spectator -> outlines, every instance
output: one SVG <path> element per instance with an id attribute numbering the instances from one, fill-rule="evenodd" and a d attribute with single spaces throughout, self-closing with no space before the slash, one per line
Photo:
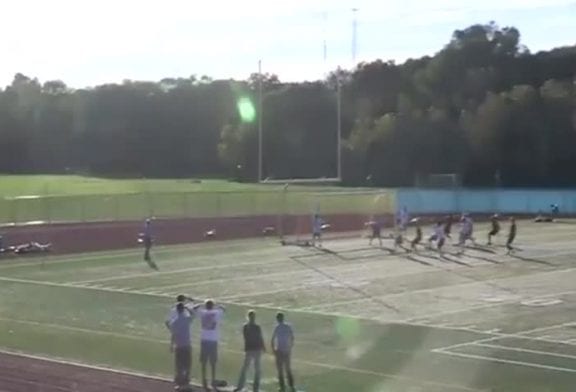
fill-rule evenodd
<path id="1" fill-rule="evenodd" d="M 278 374 L 279 390 L 283 392 L 285 391 L 285 385 L 284 372 L 286 374 L 291 392 L 295 392 L 294 381 L 291 365 L 291 354 L 294 342 L 294 336 L 292 326 L 285 322 L 285 317 L 283 313 L 279 312 L 276 317 L 278 323 L 274 330 L 271 340 L 271 345 L 274 355 Z"/>
<path id="2" fill-rule="evenodd" d="M 183 303 L 187 312 L 192 315 L 193 315 L 191 310 L 188 306 L 187 302 L 194 302 L 194 299 L 185 295 L 181 294 L 179 294 L 176 298 L 176 303 L 171 307 L 167 317 L 166 316 L 165 325 L 170 331 L 170 324 L 173 319 L 177 317 L 178 313 L 177 310 L 177 306 L 179 303 Z"/>
<path id="3" fill-rule="evenodd" d="M 174 354 L 175 366 L 175 375 L 174 380 L 177 390 L 184 390 L 189 387 L 192 359 L 191 354 L 192 350 L 191 341 L 191 333 L 190 333 L 192 318 L 190 314 L 186 309 L 184 303 L 180 302 L 176 305 L 176 317 L 170 321 L 171 341 L 171 350 Z"/>
<path id="4" fill-rule="evenodd" d="M 258 392 L 259 388 L 261 373 L 261 356 L 265 349 L 261 328 L 255 323 L 256 315 L 254 311 L 250 310 L 247 315 L 249 321 L 243 326 L 244 348 L 245 354 L 243 366 L 241 370 L 238 383 L 235 391 L 239 391 L 244 388 L 246 380 L 246 374 L 250 366 L 251 362 L 254 362 L 254 374 L 253 391 Z"/>
<path id="5" fill-rule="evenodd" d="M 207 363 L 210 363 L 211 369 L 211 384 L 214 389 L 217 389 L 216 368 L 218 356 L 219 326 L 224 313 L 224 307 L 220 305 L 216 306 L 213 300 L 206 300 L 204 306 L 196 305 L 193 309 L 194 314 L 199 316 L 201 324 L 201 347 L 200 356 L 202 379 L 203 386 L 205 390 L 209 390 L 207 382 L 206 371 Z"/>

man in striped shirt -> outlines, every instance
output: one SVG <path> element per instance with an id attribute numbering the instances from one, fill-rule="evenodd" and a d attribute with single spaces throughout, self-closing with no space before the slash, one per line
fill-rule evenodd
<path id="1" fill-rule="evenodd" d="M 291 367 L 291 354 L 294 342 L 294 334 L 291 325 L 285 322 L 285 317 L 283 313 L 280 312 L 276 315 L 277 325 L 274 330 L 271 340 L 271 347 L 275 356 L 280 391 L 284 392 L 286 387 L 285 383 L 284 374 L 286 374 L 291 392 L 295 392 L 294 379 Z"/>

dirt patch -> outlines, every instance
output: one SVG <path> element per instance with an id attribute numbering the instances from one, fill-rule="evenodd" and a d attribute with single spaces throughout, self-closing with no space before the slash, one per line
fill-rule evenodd
<path id="1" fill-rule="evenodd" d="M 143 222 L 96 222 L 92 223 L 70 223 L 4 227 L 0 231 L 4 238 L 4 246 L 13 245 L 34 241 L 53 244 L 52 253 L 71 253 L 131 248 L 139 246 L 136 239 L 143 226 Z M 285 234 L 304 234 L 310 232 L 311 221 L 310 216 L 288 216 L 281 219 L 277 216 L 264 216 L 180 219 L 161 219 L 153 221 L 153 233 L 155 244 L 167 245 L 207 241 L 204 234 L 211 229 L 217 234 L 209 240 L 224 240 L 263 237 L 263 232 L 266 227 L 275 227 L 275 232 L 267 235 L 277 236 L 281 232 Z M 331 231 L 342 232 L 356 230 L 363 225 L 367 217 L 363 215 L 342 214 L 324 217 L 331 225 Z M 386 217 L 386 223 L 391 222 L 391 217 Z"/>
<path id="2" fill-rule="evenodd" d="M 103 370 L 77 365 L 61 363 L 11 354 L 0 354 L 0 391 L 7 392 L 133 392 L 154 392 L 173 391 L 173 384 L 163 380 Z"/>

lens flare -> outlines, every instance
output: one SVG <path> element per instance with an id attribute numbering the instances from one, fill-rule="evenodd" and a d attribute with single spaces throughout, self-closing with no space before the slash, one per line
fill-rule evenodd
<path id="1" fill-rule="evenodd" d="M 254 106 L 251 100 L 247 97 L 243 97 L 238 100 L 237 104 L 237 108 L 242 122 L 247 123 L 255 122 L 254 121 L 256 117 L 256 111 Z"/>

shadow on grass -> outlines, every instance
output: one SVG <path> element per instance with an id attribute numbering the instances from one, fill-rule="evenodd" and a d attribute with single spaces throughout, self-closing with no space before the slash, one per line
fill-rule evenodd
<path id="1" fill-rule="evenodd" d="M 528 262 L 535 263 L 543 265 L 551 266 L 555 267 L 557 265 L 547 261 L 538 259 L 521 256 L 517 254 L 513 253 L 512 253 L 508 255 L 509 257 L 517 259 Z"/>

